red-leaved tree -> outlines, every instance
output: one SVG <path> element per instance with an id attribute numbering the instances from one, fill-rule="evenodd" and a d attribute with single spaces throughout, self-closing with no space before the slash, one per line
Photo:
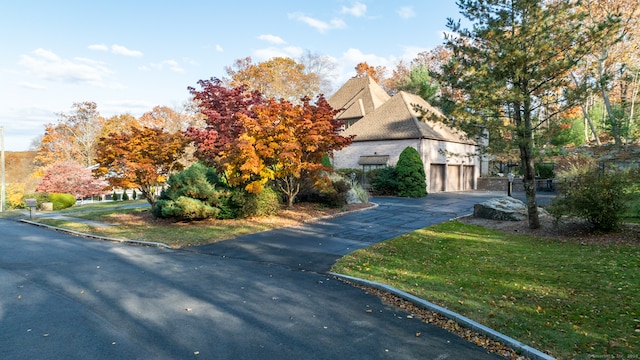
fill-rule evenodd
<path id="1" fill-rule="evenodd" d="M 187 134 L 195 143 L 197 157 L 216 167 L 219 172 L 225 175 L 230 185 L 239 186 L 252 193 L 258 193 L 269 180 L 274 180 L 288 200 L 288 205 L 291 206 L 300 189 L 300 179 L 304 176 L 313 178 L 323 169 L 322 158 L 350 144 L 352 139 L 344 137 L 339 134 L 341 123 L 334 119 L 336 112 L 321 95 L 313 104 L 309 98 L 301 98 L 301 104 L 295 105 L 283 99 L 277 101 L 273 99 L 265 100 L 255 92 L 247 92 L 245 87 L 238 87 L 231 89 L 224 88 L 221 83 L 201 82 L 202 91 L 190 90 L 199 101 L 203 113 L 207 115 L 207 127 L 203 129 L 189 129 Z"/>
<path id="2" fill-rule="evenodd" d="M 77 198 L 82 198 L 87 196 L 100 195 L 106 193 L 107 182 L 94 177 L 91 170 L 76 162 L 72 161 L 64 161 L 55 163 L 46 169 L 44 177 L 36 189 L 37 192 L 56 193 L 65 193 L 74 195 Z"/>
<path id="3" fill-rule="evenodd" d="M 219 159 L 225 157 L 228 151 L 232 149 L 234 142 L 243 130 L 242 125 L 238 118 L 240 114 L 255 118 L 253 107 L 258 104 L 263 103 L 264 99 L 260 93 L 256 91 L 250 92 L 245 85 L 232 88 L 228 88 L 223 85 L 222 81 L 216 78 L 208 80 L 201 80 L 197 83 L 203 88 L 199 91 L 192 87 L 188 87 L 202 114 L 206 117 L 206 128 L 189 127 L 186 132 L 186 136 L 196 144 L 196 158 L 218 168 Z"/>

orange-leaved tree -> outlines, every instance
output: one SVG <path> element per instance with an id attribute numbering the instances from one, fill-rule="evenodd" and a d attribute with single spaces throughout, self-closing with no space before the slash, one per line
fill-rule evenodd
<path id="1" fill-rule="evenodd" d="M 321 163 L 322 157 L 351 144 L 351 138 L 344 137 L 339 134 L 341 123 L 334 119 L 336 112 L 321 95 L 313 104 L 309 98 L 301 98 L 301 104 L 295 105 L 285 99 L 275 100 L 254 99 L 245 103 L 246 107 L 238 106 L 252 97 L 247 97 L 246 88 L 225 89 L 219 82 L 216 88 L 206 86 L 202 92 L 191 90 L 195 97 L 207 99 L 207 103 L 199 102 L 203 112 L 213 115 L 207 117 L 207 130 L 190 129 L 188 133 L 195 144 L 201 159 L 215 166 L 220 172 L 224 173 L 230 185 L 241 186 L 248 192 L 258 193 L 269 180 L 274 180 L 288 200 L 288 205 L 291 206 L 300 188 L 300 179 L 303 175 L 312 177 L 323 168 Z M 227 112 L 230 102 L 234 104 L 236 112 L 231 114 Z M 212 150 L 214 145 L 218 145 L 215 157 Z M 211 101 L 219 95 L 225 98 Z M 219 116 L 224 112 L 228 116 Z M 211 85 L 209 82 L 200 85 Z M 225 104 L 225 108 L 218 107 Z"/>
<path id="2" fill-rule="evenodd" d="M 175 171 L 181 170 L 183 166 L 179 161 L 187 144 L 186 138 L 179 132 L 171 134 L 159 128 L 139 127 L 132 127 L 128 132 L 110 133 L 108 137 L 101 137 L 97 147 L 97 160 L 99 167 L 93 172 L 97 175 L 105 177 L 111 187 L 124 188 L 137 188 L 152 206 L 156 203 L 156 189 L 164 184 L 168 175 Z"/>

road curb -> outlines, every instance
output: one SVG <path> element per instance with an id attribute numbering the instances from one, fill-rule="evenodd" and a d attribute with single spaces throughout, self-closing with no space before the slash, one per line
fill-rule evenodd
<path id="1" fill-rule="evenodd" d="M 419 307 L 423 308 L 441 315 L 453 321 L 478 333 L 482 334 L 507 346 L 515 350 L 533 360 L 555 360 L 555 358 L 543 352 L 481 324 L 475 321 L 447 309 L 400 290 L 388 285 L 342 274 L 330 272 L 329 274 L 339 279 L 343 279 L 358 284 L 371 287 L 388 292 L 404 299 Z"/>
<path id="2" fill-rule="evenodd" d="M 94 235 L 52 226 L 24 219 L 20 219 L 19 221 L 25 223 L 41 227 L 60 232 L 63 232 L 72 235 L 87 238 L 106 241 L 123 243 L 126 244 L 137 245 L 170 249 L 172 249 L 171 247 L 163 243 L 147 241 L 113 238 Z"/>

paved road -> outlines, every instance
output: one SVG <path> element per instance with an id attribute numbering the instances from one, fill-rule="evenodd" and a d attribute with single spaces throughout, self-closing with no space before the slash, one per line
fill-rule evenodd
<path id="1" fill-rule="evenodd" d="M 189 359 L 363 359 L 493 359 L 497 357 L 440 329 L 423 323 L 392 307 L 383 304 L 375 297 L 328 277 L 325 272 L 337 258 L 358 248 L 434 223 L 470 212 L 473 203 L 496 194 L 484 193 L 431 194 L 426 199 L 416 200 L 385 198 L 373 199 L 381 205 L 377 209 L 327 220 L 297 228 L 274 231 L 181 251 L 128 245 L 79 238 L 8 220 L 0 220 L 0 359 Z"/>

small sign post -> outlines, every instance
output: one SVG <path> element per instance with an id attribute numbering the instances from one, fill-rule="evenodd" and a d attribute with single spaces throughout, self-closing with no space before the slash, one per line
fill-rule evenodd
<path id="1" fill-rule="evenodd" d="M 33 219 L 33 215 L 35 210 L 37 206 L 37 200 L 32 198 L 28 198 L 24 200 L 26 201 L 26 206 L 30 208 L 30 219 Z"/>

